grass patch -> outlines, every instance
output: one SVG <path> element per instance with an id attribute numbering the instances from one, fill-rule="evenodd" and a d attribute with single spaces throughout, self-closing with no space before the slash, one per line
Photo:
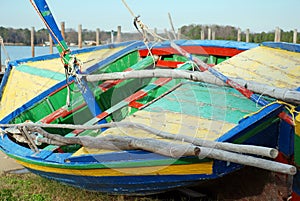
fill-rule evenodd
<path id="1" fill-rule="evenodd" d="M 189 201 L 194 199 L 183 196 L 174 195 L 174 193 L 142 197 L 118 196 L 107 195 L 107 194 L 96 192 L 91 192 L 76 188 L 64 185 L 58 182 L 46 179 L 33 174 L 4 174 L 0 176 L 0 200 L 3 201 L 50 201 L 54 200 L 59 201 L 80 201 L 84 200 L 95 201 L 157 201 Z"/>
<path id="2" fill-rule="evenodd" d="M 61 184 L 55 181 L 48 180 L 33 174 L 6 174 L 0 176 L 0 201 L 24 201 L 22 200 L 30 201 L 50 201 L 54 200 L 59 201 L 68 201 L 72 200 L 77 201 L 87 200 L 92 201 L 105 201 L 109 200 L 114 201 L 135 201 L 139 200 L 148 201 L 153 201 L 157 199 L 145 198 L 138 198 L 119 196 L 112 196 L 101 193 L 95 192 L 90 192 Z"/>

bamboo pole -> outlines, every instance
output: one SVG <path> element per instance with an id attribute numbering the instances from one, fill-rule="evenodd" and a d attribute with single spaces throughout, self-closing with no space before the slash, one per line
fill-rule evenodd
<path id="1" fill-rule="evenodd" d="M 36 28 L 32 27 L 31 32 L 31 53 L 32 57 L 35 57 L 35 51 L 34 40 L 35 40 L 34 37 L 35 33 L 35 29 Z"/>
<path id="2" fill-rule="evenodd" d="M 65 40 L 65 22 L 61 22 L 61 33 L 64 40 Z"/>
<path id="3" fill-rule="evenodd" d="M 150 138 L 148 139 L 131 137 L 127 136 L 126 137 L 120 136 L 106 136 L 97 138 L 88 136 L 78 137 L 64 137 L 57 135 L 50 134 L 43 130 L 39 128 L 32 129 L 45 137 L 51 139 L 61 142 L 65 143 L 66 145 L 71 144 L 78 144 L 90 148 L 102 149 L 119 150 L 124 150 L 139 149 L 148 151 L 170 157 L 175 158 L 180 158 L 184 156 L 196 156 L 200 158 L 210 158 L 230 162 L 246 165 L 268 170 L 270 171 L 282 173 L 290 175 L 295 175 L 297 171 L 294 166 L 273 161 L 268 160 L 226 151 L 213 148 L 214 149 L 209 148 L 196 146 L 189 143 L 180 143 L 160 141 L 160 140 Z"/>
<path id="4" fill-rule="evenodd" d="M 208 72 L 195 72 L 183 70 L 179 70 L 157 69 L 154 70 L 144 70 L 124 72 L 107 73 L 96 75 L 83 75 L 88 82 L 94 82 L 104 80 L 130 79 L 141 78 L 164 78 L 185 79 L 191 80 L 193 81 L 204 82 L 221 86 L 228 86 L 217 78 Z M 293 90 L 285 89 L 267 85 L 251 81 L 247 81 L 240 79 L 230 78 L 242 86 L 247 86 L 247 90 L 248 89 L 258 94 L 262 94 L 291 103 L 296 104 L 300 104 L 300 92 Z"/>
<path id="5" fill-rule="evenodd" d="M 181 142 L 187 142 L 199 146 L 210 148 L 215 148 L 223 150 L 228 151 L 247 154 L 253 154 L 272 158 L 276 158 L 279 152 L 275 149 L 265 147 L 250 145 L 244 145 L 236 144 L 221 142 L 215 142 L 201 139 L 180 134 L 176 135 L 169 133 L 161 131 L 143 124 L 138 123 L 126 122 L 113 122 L 115 123 L 110 123 L 91 125 L 82 125 L 60 124 L 27 123 L 15 124 L 0 124 L 2 128 L 3 127 L 7 127 L 9 128 L 4 130 L 9 133 L 12 133 L 10 128 L 19 127 L 25 127 L 32 131 L 43 128 L 58 128 L 80 130 L 97 130 L 105 128 L 126 127 L 136 129 L 140 129 L 165 139 L 170 139 Z M 53 138 L 46 136 L 44 136 L 53 140 L 60 141 L 64 143 L 64 137 L 54 135 Z"/>
<path id="6" fill-rule="evenodd" d="M 100 45 L 100 30 L 98 27 L 96 30 L 96 44 L 97 46 Z"/>
<path id="7" fill-rule="evenodd" d="M 168 13 L 169 21 L 169 22 L 171 26 L 171 30 L 173 31 L 171 31 L 174 37 L 174 38 L 178 40 L 177 35 L 176 37 L 176 32 L 174 26 L 172 18 L 170 13 Z"/>
<path id="8" fill-rule="evenodd" d="M 78 48 L 80 48 L 81 50 L 82 46 L 82 26 L 80 23 L 78 26 Z"/>
<path id="9" fill-rule="evenodd" d="M 50 54 L 53 54 L 53 40 L 51 34 L 49 34 L 49 44 Z"/>

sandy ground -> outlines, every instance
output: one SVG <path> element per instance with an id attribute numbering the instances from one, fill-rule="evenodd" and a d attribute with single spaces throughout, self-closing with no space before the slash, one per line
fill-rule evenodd
<path id="1" fill-rule="evenodd" d="M 0 151 L 0 174 L 3 173 L 9 172 L 11 171 L 23 169 L 24 167 L 15 162 L 13 159 L 11 159 L 4 154 L 4 153 Z"/>

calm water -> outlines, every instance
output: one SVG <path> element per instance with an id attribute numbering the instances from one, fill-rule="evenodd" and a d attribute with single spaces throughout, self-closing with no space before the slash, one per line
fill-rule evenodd
<path id="1" fill-rule="evenodd" d="M 25 58 L 30 58 L 31 56 L 31 47 L 29 46 L 5 46 L 6 49 L 11 60 L 15 60 Z M 35 56 L 37 56 L 46 55 L 50 53 L 50 48 L 48 47 L 43 47 L 37 46 L 39 47 L 35 47 Z M 4 53 L 3 49 L 1 49 L 1 60 L 3 65 L 5 62 L 6 57 Z M 57 53 L 56 49 L 54 47 L 53 49 L 54 53 Z"/>

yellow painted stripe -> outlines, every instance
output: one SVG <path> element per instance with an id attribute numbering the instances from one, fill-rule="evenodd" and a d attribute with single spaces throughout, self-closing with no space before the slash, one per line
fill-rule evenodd
<path id="1" fill-rule="evenodd" d="M 300 114 L 298 114 L 295 119 L 295 134 L 300 137 Z"/>
<path id="2" fill-rule="evenodd" d="M 298 88 L 300 84 L 300 53 L 286 51 L 286 50 L 277 49 L 266 47 L 261 47 L 261 46 L 244 52 L 214 67 L 219 71 L 223 73 L 227 76 L 241 78 L 254 81 L 261 83 L 284 88 Z"/>
<path id="3" fill-rule="evenodd" d="M 41 166 L 20 161 L 17 161 L 22 165 L 26 167 L 31 169 L 50 173 L 65 174 L 71 175 L 88 176 L 123 176 L 146 175 L 179 175 L 202 174 L 212 174 L 212 170 L 213 162 L 207 162 L 195 164 L 183 165 L 156 166 L 152 167 L 144 167 L 122 168 L 118 168 L 110 169 L 109 167 L 105 169 L 89 169 L 85 170 L 79 169 L 74 169 L 58 168 Z"/>
<path id="4" fill-rule="evenodd" d="M 86 53 L 78 54 L 75 56 L 84 64 L 82 70 L 84 70 L 88 67 L 97 63 L 107 57 L 124 48 L 125 47 L 118 47 L 120 48 L 106 49 L 100 50 Z M 32 67 L 53 71 L 59 71 L 59 72 L 64 74 L 64 69 L 60 58 L 56 58 L 58 59 L 53 59 L 41 61 L 29 62 L 25 65 L 33 66 Z"/>
<path id="5" fill-rule="evenodd" d="M 14 68 L 11 72 L 11 74 L 4 89 L 1 101 L 0 118 L 1 119 L 15 110 L 36 96 L 36 95 L 41 93 L 59 82 L 50 78 L 46 78 L 29 74 L 27 73 L 21 72 Z"/>
<path id="6" fill-rule="evenodd" d="M 125 122 L 131 122 L 140 123 L 156 129 L 161 131 L 171 133 L 175 135 L 178 134 L 186 135 L 191 137 L 195 137 L 207 140 L 214 141 L 236 125 L 231 123 L 226 122 L 198 117 L 184 114 L 180 113 L 166 112 L 153 112 L 141 110 L 123 120 Z M 161 138 L 146 131 L 134 128 L 126 127 L 118 127 L 114 128 L 111 128 L 102 133 L 99 137 L 107 135 L 124 136 L 130 136 L 138 138 L 148 138 L 162 140 Z M 83 147 L 73 154 L 73 156 L 79 156 L 89 154 L 101 154 L 105 153 L 116 152 L 109 150 L 89 149 Z"/>

